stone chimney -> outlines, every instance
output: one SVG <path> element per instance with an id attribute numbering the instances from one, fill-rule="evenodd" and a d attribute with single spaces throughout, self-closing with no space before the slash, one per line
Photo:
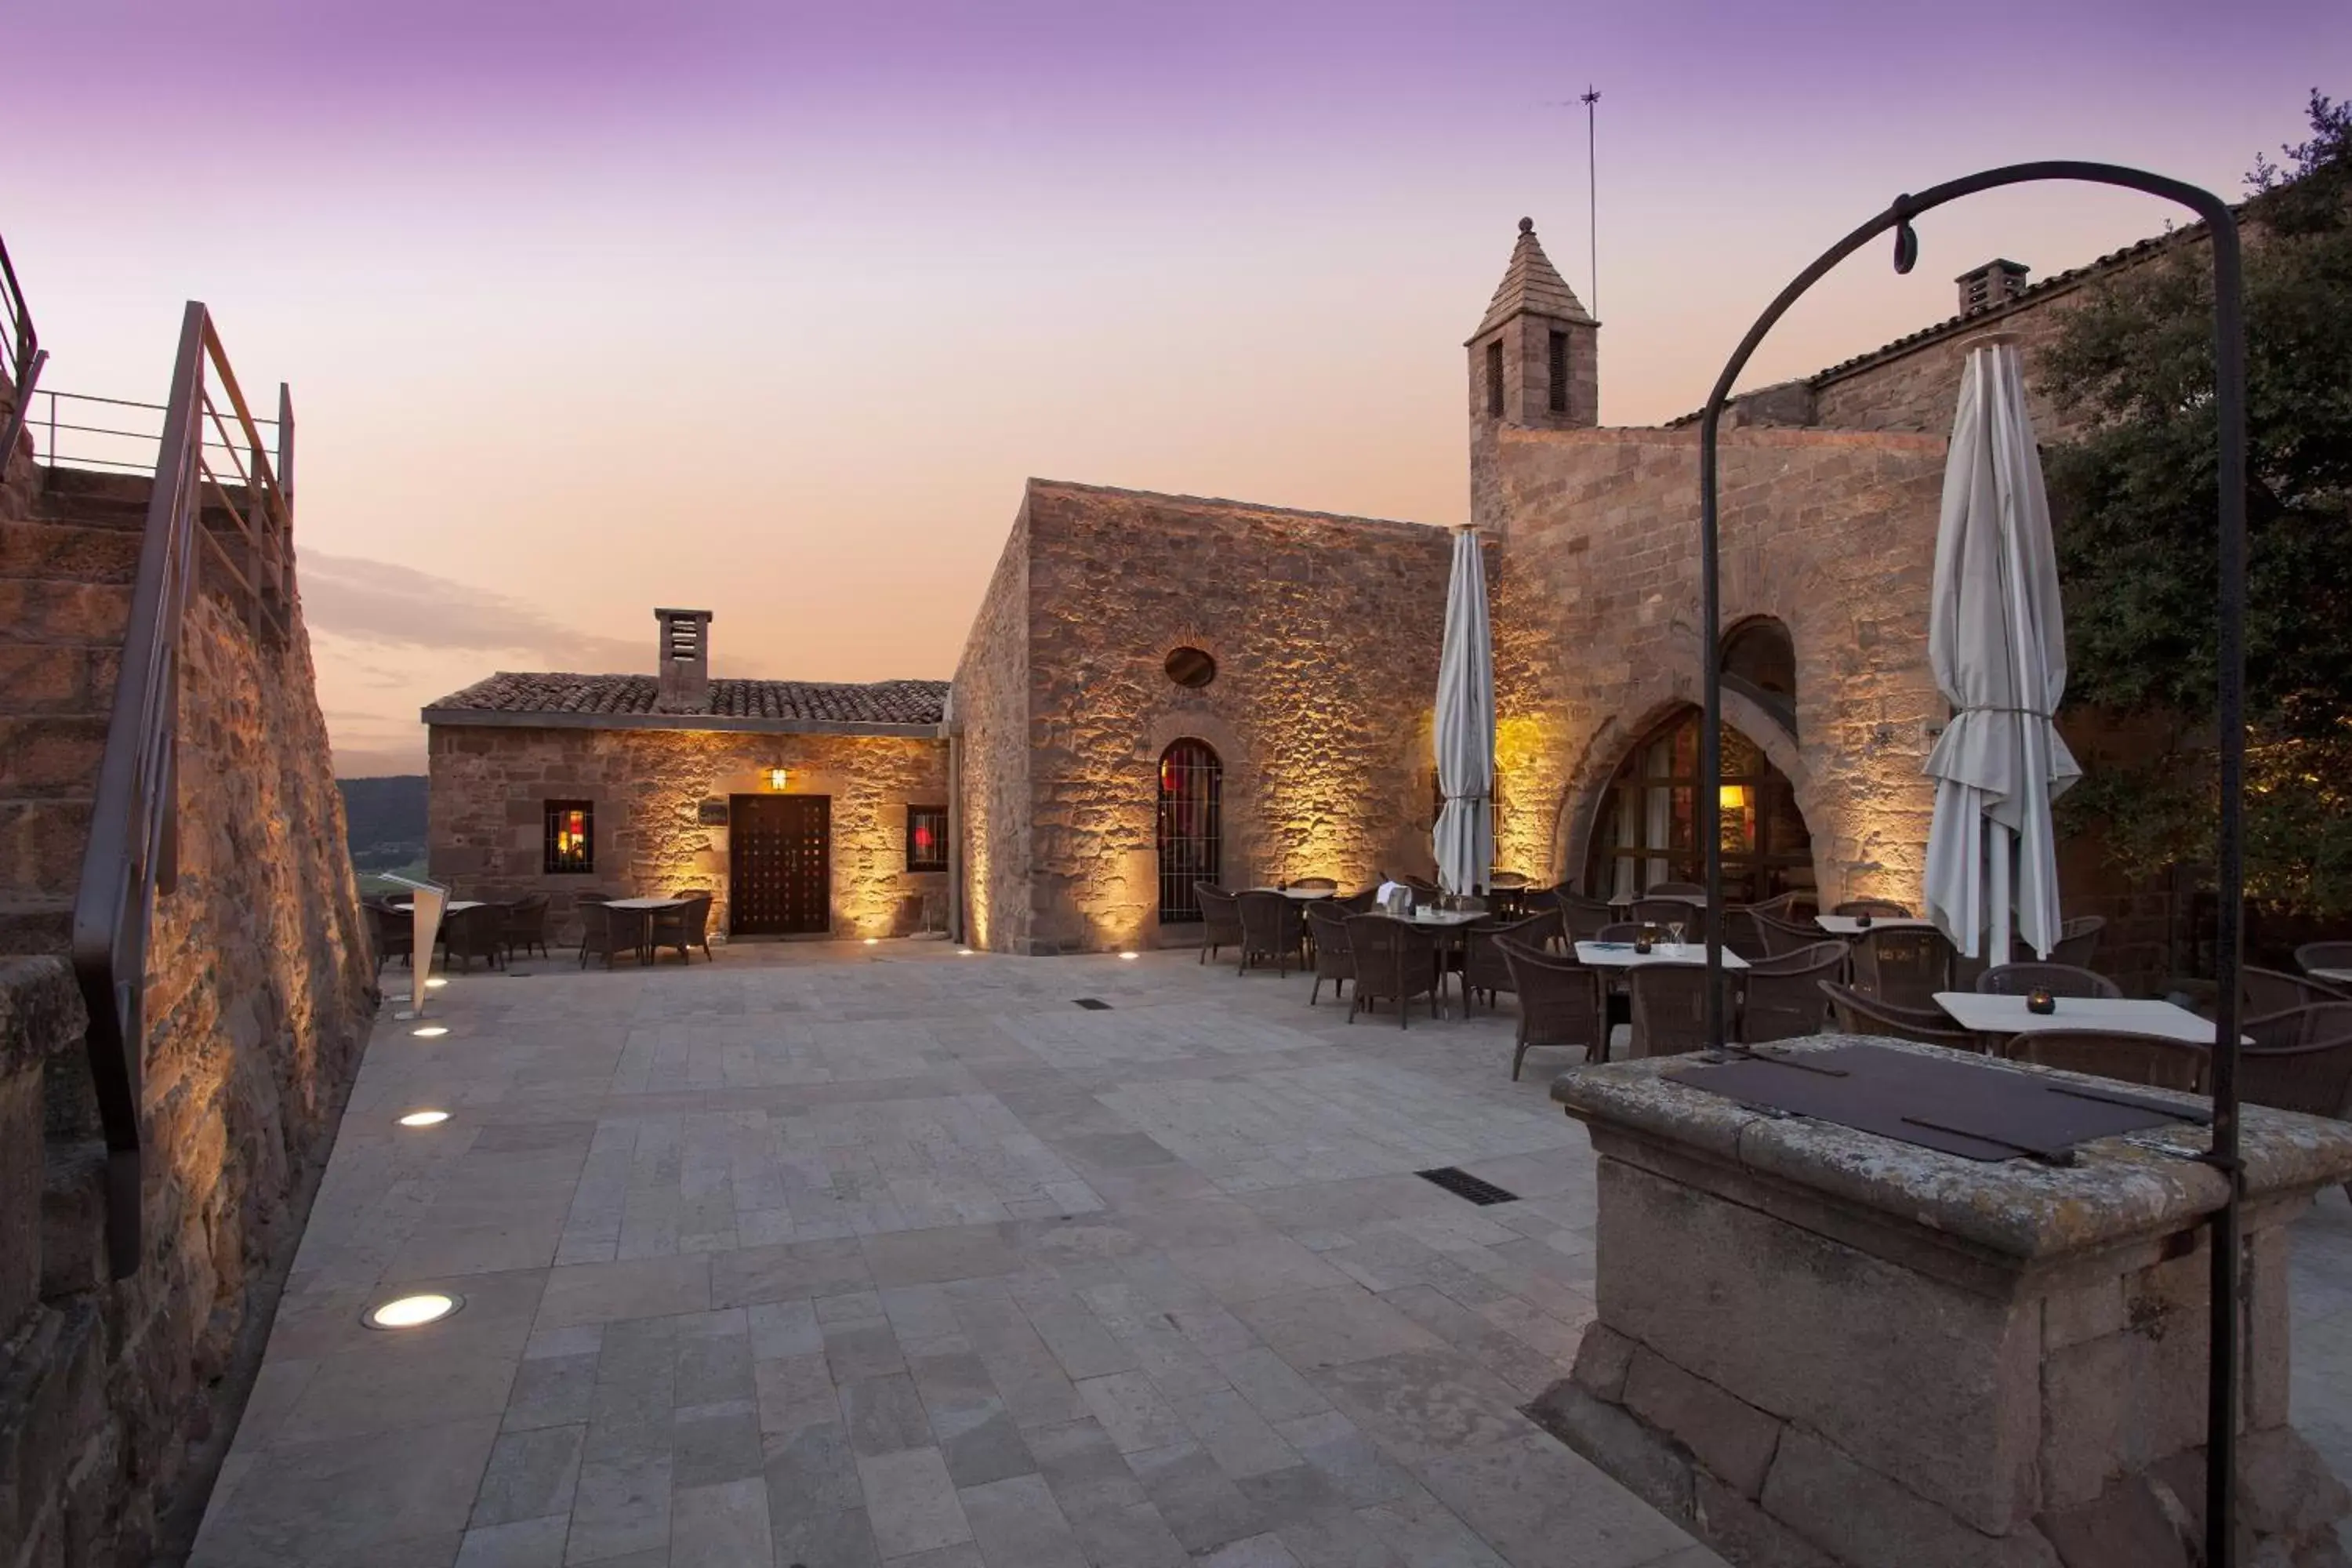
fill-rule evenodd
<path id="1" fill-rule="evenodd" d="M 709 625 L 714 617 L 711 611 L 658 607 L 654 613 L 660 626 L 657 671 L 659 684 L 656 709 L 666 713 L 706 713 L 709 708 Z"/>
<path id="2" fill-rule="evenodd" d="M 2025 290 L 2030 268 L 2008 259 L 1997 258 L 1958 277 L 1958 313 L 1965 317 L 1997 308 L 2021 297 Z"/>

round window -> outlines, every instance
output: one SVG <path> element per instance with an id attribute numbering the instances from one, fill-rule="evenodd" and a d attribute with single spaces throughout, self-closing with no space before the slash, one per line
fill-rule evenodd
<path id="1" fill-rule="evenodd" d="M 1168 655 L 1164 666 L 1166 675 L 1176 684 L 1190 689 L 1202 689 L 1214 680 L 1217 671 L 1216 660 L 1208 652 L 1194 647 L 1178 647 Z"/>

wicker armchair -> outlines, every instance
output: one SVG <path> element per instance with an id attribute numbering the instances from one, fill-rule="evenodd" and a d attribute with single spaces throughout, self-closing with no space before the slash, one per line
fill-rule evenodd
<path id="1" fill-rule="evenodd" d="M 1377 906 L 1379 888 L 1377 883 L 1355 893 L 1331 901 L 1336 908 L 1347 914 L 1367 913 Z"/>
<path id="2" fill-rule="evenodd" d="M 2025 995 L 2037 988 L 2046 989 L 2056 997 L 2097 998 L 2120 998 L 2124 993 L 2116 982 L 2089 970 L 2053 962 L 2050 963 L 2014 963 L 1988 969 L 1977 977 L 1973 989 L 1981 994 Z"/>
<path id="3" fill-rule="evenodd" d="M 1492 1006 L 1499 992 L 1516 990 L 1516 984 L 1498 944 L 1507 939 L 1538 951 L 1543 950 L 1557 930 L 1555 914 L 1544 913 L 1501 924 L 1483 923 L 1470 927 L 1465 933 L 1463 976 L 1465 1013 L 1480 990 L 1486 993 Z"/>
<path id="4" fill-rule="evenodd" d="M 1238 973 L 1245 974 L 1250 968 L 1269 960 L 1276 963 L 1279 975 L 1286 976 L 1291 964 L 1307 967 L 1304 950 L 1305 928 L 1300 904 L 1279 892 L 1249 889 L 1235 896 L 1242 931 Z"/>
<path id="5" fill-rule="evenodd" d="M 1819 982 L 1838 980 L 1846 960 L 1846 947 L 1842 942 L 1824 941 L 1792 953 L 1754 961 L 1744 973 L 1745 988 L 1738 1038 L 1749 1045 L 1819 1033 L 1828 1019 L 1829 1005 L 1820 990 Z"/>
<path id="6" fill-rule="evenodd" d="M 1360 1009 L 1369 1011 L 1372 1004 L 1385 998 L 1396 1001 L 1400 1028 L 1406 1026 L 1407 1004 L 1417 995 L 1429 997 L 1432 1018 L 1435 1018 L 1440 975 L 1436 962 L 1437 943 L 1432 932 L 1384 915 L 1357 915 L 1347 919 L 1347 937 L 1355 972 L 1355 989 L 1349 1002 L 1350 1023 Z"/>
<path id="7" fill-rule="evenodd" d="M 579 963 L 584 968 L 592 956 L 601 957 L 609 970 L 615 956 L 640 957 L 647 929 L 643 910 L 614 909 L 602 900 L 581 905 L 583 930 Z"/>
<path id="8" fill-rule="evenodd" d="M 1611 922 L 1601 927 L 1589 938 L 1580 936 L 1577 939 L 1604 942 L 1633 942 L 1640 936 L 1643 928 L 1640 922 Z"/>
<path id="9" fill-rule="evenodd" d="M 2020 1035 L 2012 1040 L 2008 1054 L 2011 1059 L 2137 1084 L 2203 1093 L 2211 1053 L 2208 1047 L 2164 1037 L 2116 1031 L 2052 1030 Z"/>
<path id="10" fill-rule="evenodd" d="M 2049 961 L 2084 968 L 2089 967 L 2106 921 L 2104 917 L 2089 916 L 2065 920 L 2062 923 L 2058 939 L 2053 946 Z"/>
<path id="11" fill-rule="evenodd" d="M 2240 1096 L 2245 1102 L 2342 1120 L 2352 1110 L 2352 1034 L 2313 1043 L 2273 1047 L 2241 1047 L 2237 1083 Z"/>
<path id="12" fill-rule="evenodd" d="M 1334 984 L 1335 1000 L 1343 994 L 1346 982 L 1354 978 L 1353 958 L 1348 933 L 1349 914 L 1333 900 L 1310 904 L 1306 910 L 1306 921 L 1311 936 L 1314 984 L 1310 992 L 1310 1006 L 1318 1002 L 1320 986 L 1327 979 Z"/>
<path id="13" fill-rule="evenodd" d="M 1588 1061 L 1607 1059 L 1608 1034 L 1598 973 L 1569 958 L 1545 953 L 1503 935 L 1495 943 L 1511 976 L 1518 1005 L 1518 1021 L 1510 1076 L 1517 1080 L 1526 1054 L 1532 1048 L 1580 1046 Z"/>
<path id="14" fill-rule="evenodd" d="M 446 955 L 462 970 L 469 970 L 472 959 L 482 958 L 493 970 L 502 965 L 505 953 L 504 927 L 508 913 L 507 905 L 484 901 L 472 908 L 445 915 L 440 934 Z"/>
<path id="15" fill-rule="evenodd" d="M 1817 984 L 1829 1002 L 1837 1032 L 1854 1035 L 1879 1036 L 1943 1046 L 1958 1050 L 1983 1055 L 1986 1042 L 1975 1033 L 1952 1027 L 1950 1019 L 1938 1009 L 1926 1010 L 1890 1005 L 1847 987 L 1824 980 Z"/>
<path id="16" fill-rule="evenodd" d="M 1857 916 L 1866 914 L 1874 918 L 1912 919 L 1912 910 L 1908 906 L 1891 900 L 1876 899 L 1861 899 L 1837 903 L 1831 912 L 1839 916 Z"/>
<path id="17" fill-rule="evenodd" d="M 1662 881 L 1651 885 L 1646 890 L 1648 895 L 1660 898 L 1674 896 L 1704 899 L 1706 895 L 1706 888 L 1701 883 L 1685 881 Z"/>
<path id="18" fill-rule="evenodd" d="M 1750 904 L 1748 908 L 1788 923 L 1802 925 L 1810 923 L 1811 918 L 1819 913 L 1819 900 L 1812 891 L 1801 889 L 1785 892 Z"/>
<path id="19" fill-rule="evenodd" d="M 1808 951 L 1822 940 L 1822 927 L 1811 922 L 1792 922 L 1768 912 L 1763 906 L 1753 906 L 1745 911 L 1768 958 L 1780 958 Z"/>
<path id="20" fill-rule="evenodd" d="M 1655 924 L 1662 929 L 1677 922 L 1684 928 L 1684 941 L 1691 942 L 1703 942 L 1706 940 L 1708 910 L 1705 905 L 1687 903 L 1679 899 L 1645 899 L 1635 900 L 1632 908 L 1633 921 Z"/>
<path id="21" fill-rule="evenodd" d="M 683 901 L 675 908 L 651 911 L 650 942 L 656 952 L 667 947 L 677 950 L 682 961 L 690 963 L 691 948 L 700 945 L 708 960 L 714 960 L 708 946 L 707 931 L 712 894 L 698 890 L 677 894 Z"/>
<path id="22" fill-rule="evenodd" d="M 1196 881 L 1193 885 L 1195 900 L 1202 918 L 1202 940 L 1198 962 L 1203 963 L 1219 953 L 1224 945 L 1240 945 L 1244 938 L 1235 896 L 1211 883 Z"/>
<path id="23" fill-rule="evenodd" d="M 371 902 L 365 904 L 370 924 L 376 972 L 380 973 L 387 960 L 397 957 L 413 967 L 414 949 L 414 921 L 411 913 L 394 910 L 384 904 Z"/>
<path id="24" fill-rule="evenodd" d="M 2240 970 L 2242 994 L 2246 1013 L 2257 1016 L 2298 1007 L 2344 1000 L 2344 994 L 2322 983 L 2283 972 L 2246 965 Z"/>
<path id="25" fill-rule="evenodd" d="M 2338 970 L 2352 970 L 2352 942 L 2328 941 L 2303 944 L 2295 950 L 2295 960 L 2299 967 L 2307 972 L 2323 969 Z"/>
<path id="26" fill-rule="evenodd" d="M 534 949 L 542 956 L 547 954 L 545 931 L 550 901 L 549 897 L 543 893 L 528 895 L 507 906 L 501 934 L 509 960 L 520 952 L 528 957 Z"/>
<path id="27" fill-rule="evenodd" d="M 1605 901 L 1587 898 L 1570 891 L 1556 891 L 1568 942 L 1600 940 L 1602 929 L 1615 922 L 1613 907 Z"/>
<path id="28" fill-rule="evenodd" d="M 1896 1007 L 1922 1010 L 1934 1008 L 1934 993 L 1949 989 L 1953 945 L 1940 931 L 1929 927 L 1874 927 L 1863 932 L 1850 947 L 1854 989 Z"/>
<path id="29" fill-rule="evenodd" d="M 1630 1058 L 1643 1058 L 1683 1054 L 1707 1048 L 1709 1042 L 1706 1024 L 1706 967 L 1686 963 L 1654 963 L 1630 967 L 1625 975 L 1631 1000 Z"/>

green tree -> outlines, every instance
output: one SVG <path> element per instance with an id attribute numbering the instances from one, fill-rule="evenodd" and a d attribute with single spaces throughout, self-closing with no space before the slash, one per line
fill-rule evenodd
<path id="1" fill-rule="evenodd" d="M 2116 859 L 2137 874 L 2212 858 L 2215 820 L 2216 488 L 2210 250 L 2187 242 L 2092 290 L 2040 362 L 2046 386 L 2084 432 L 2048 455 L 2068 625 L 2070 698 L 2103 708 L 2158 739 L 2131 757 L 2086 756 L 2084 781 L 2064 799 L 2069 816 L 2101 820 Z M 2284 149 L 2284 167 L 2258 157 L 2242 210 L 2248 360 L 2247 879 L 2250 895 L 2323 916 L 2352 913 L 2352 110 L 2314 91 L 2308 107 L 2311 139 Z"/>

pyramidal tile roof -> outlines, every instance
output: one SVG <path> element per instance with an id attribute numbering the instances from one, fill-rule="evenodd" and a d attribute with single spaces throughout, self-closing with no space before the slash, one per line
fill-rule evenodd
<path id="1" fill-rule="evenodd" d="M 908 725 L 933 725 L 941 722 L 949 683 L 930 680 L 900 680 L 866 683 L 827 683 L 764 679 L 713 679 L 704 716 L 723 719 Z M 657 714 L 658 679 L 642 675 L 594 675 L 552 672 L 500 672 L 429 705 L 428 710 L 459 721 L 466 712 L 646 716 Z M 674 715 L 682 721 L 695 715 Z"/>
<path id="2" fill-rule="evenodd" d="M 1580 322 L 1593 322 L 1593 318 L 1551 264 L 1535 236 L 1532 218 L 1521 217 L 1519 231 L 1507 268 L 1471 342 L 1475 341 L 1517 314 L 1528 313 Z"/>

